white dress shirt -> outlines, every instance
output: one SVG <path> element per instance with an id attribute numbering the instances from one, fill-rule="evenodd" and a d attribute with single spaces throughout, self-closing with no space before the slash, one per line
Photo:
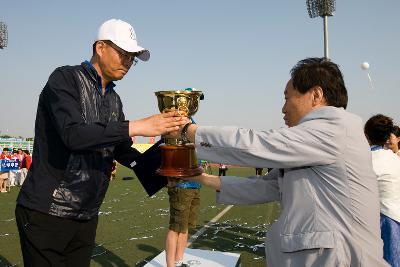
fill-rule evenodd
<path id="1" fill-rule="evenodd" d="M 372 151 L 373 168 L 377 176 L 378 182 L 380 201 L 380 207 L 381 213 L 399 222 L 400 222 L 400 158 L 394 153 L 390 150 L 381 149 L 377 149 Z"/>

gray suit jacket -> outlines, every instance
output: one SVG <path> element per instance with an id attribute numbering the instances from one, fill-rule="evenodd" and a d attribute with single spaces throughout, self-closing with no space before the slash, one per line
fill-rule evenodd
<path id="1" fill-rule="evenodd" d="M 198 158 L 216 162 L 246 166 L 275 168 L 267 176 L 247 179 L 236 177 L 221 177 L 221 191 L 217 195 L 218 202 L 228 204 L 255 204 L 276 201 L 281 203 L 281 213 L 278 220 L 267 234 L 266 255 L 268 266 L 387 266 L 383 258 L 383 244 L 380 237 L 379 218 L 379 206 L 377 180 L 372 168 L 371 153 L 363 131 L 362 122 L 360 118 L 342 109 L 328 106 L 316 109 L 305 116 L 296 127 L 265 131 L 261 131 L 231 127 L 199 127 L 196 134 L 196 146 Z"/>

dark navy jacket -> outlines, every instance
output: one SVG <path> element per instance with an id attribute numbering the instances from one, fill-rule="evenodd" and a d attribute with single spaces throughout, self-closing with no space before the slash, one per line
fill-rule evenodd
<path id="1" fill-rule="evenodd" d="M 127 166 L 138 157 L 141 153 L 131 147 L 132 143 L 128 133 L 128 121 L 125 121 L 120 98 L 111 86 L 102 97 L 96 72 L 87 62 L 80 65 L 59 67 L 53 72 L 40 95 L 36 117 L 35 128 L 35 138 L 32 165 L 18 197 L 17 203 L 25 207 L 59 217 L 86 220 L 97 215 L 109 184 L 112 162 L 114 158 L 122 164 Z"/>

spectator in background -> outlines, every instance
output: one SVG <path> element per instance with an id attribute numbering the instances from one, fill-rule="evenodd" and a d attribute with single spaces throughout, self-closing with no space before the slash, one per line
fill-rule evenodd
<path id="1" fill-rule="evenodd" d="M 263 168 L 255 168 L 256 174 L 257 177 L 262 176 L 262 174 Z"/>
<path id="2" fill-rule="evenodd" d="M 17 160 L 18 162 L 18 168 L 9 171 L 9 178 L 10 186 L 15 186 L 20 184 L 21 176 L 21 172 L 20 167 L 21 167 L 19 159 L 18 150 L 14 149 L 13 148 L 12 154 L 10 157 L 11 160 Z"/>
<path id="3" fill-rule="evenodd" d="M 18 148 L 20 149 L 17 149 L 17 153 L 16 157 L 17 157 L 20 163 L 20 166 L 22 166 L 22 163 L 24 156 L 22 149 Z"/>
<path id="4" fill-rule="evenodd" d="M 205 173 L 212 174 L 212 170 L 211 166 L 209 162 L 205 160 L 200 160 L 201 164 L 202 167 Z"/>
<path id="5" fill-rule="evenodd" d="M 218 176 L 226 176 L 226 172 L 228 168 L 227 169 L 227 165 L 220 163 L 219 166 L 219 172 Z"/>
<path id="6" fill-rule="evenodd" d="M 30 150 L 25 150 L 26 164 L 26 168 L 29 170 L 32 163 L 32 157 L 29 151 Z"/>
<path id="7" fill-rule="evenodd" d="M 15 185 L 22 185 L 22 183 L 24 179 L 22 169 L 22 163 L 24 158 L 24 154 L 22 149 L 20 148 L 18 149 L 17 150 L 17 155 L 16 155 L 19 161 L 19 169 L 17 173 L 17 176 Z"/>
<path id="8" fill-rule="evenodd" d="M 370 117 L 366 123 L 364 128 L 365 134 L 371 146 L 373 168 L 377 176 L 380 200 L 380 213 L 381 236 L 384 243 L 384 259 L 394 267 L 400 267 L 400 158 L 394 154 L 389 150 L 384 149 L 385 143 L 393 132 L 393 123 L 392 119 L 381 114 Z"/>
<path id="9" fill-rule="evenodd" d="M 22 185 L 24 182 L 31 164 L 32 163 L 32 159 L 29 150 L 24 150 L 23 153 L 24 153 L 24 157 L 21 165 L 22 169 L 21 170 L 22 172 L 20 185 Z"/>
<path id="10" fill-rule="evenodd" d="M 7 192 L 6 187 L 6 183 L 9 182 L 9 171 L 0 171 L 0 192 L 2 193 Z M 2 152 L 0 156 L 0 160 L 10 159 L 9 150 L 8 148 L 3 148 Z"/>
<path id="11" fill-rule="evenodd" d="M 10 159 L 9 148 L 3 148 L 2 152 L 0 156 L 0 159 Z"/>
<path id="12" fill-rule="evenodd" d="M 395 126 L 394 125 L 393 130 L 385 144 L 385 148 L 388 149 L 390 149 L 396 154 L 400 157 L 400 152 L 399 148 L 400 144 L 400 130 L 399 126 Z"/>
<path id="13" fill-rule="evenodd" d="M 3 148 L 2 152 L 0 156 L 0 159 L 10 159 L 9 148 Z"/>
<path id="14" fill-rule="evenodd" d="M 18 154 L 18 151 L 16 149 L 12 149 L 12 152 L 10 156 L 11 159 L 18 159 L 18 155 L 17 157 Z"/>

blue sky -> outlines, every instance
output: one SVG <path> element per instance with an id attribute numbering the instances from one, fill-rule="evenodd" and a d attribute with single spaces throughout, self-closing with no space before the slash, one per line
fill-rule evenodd
<path id="1" fill-rule="evenodd" d="M 47 0 L 35 1 L 3 0 L 0 5 L 0 20 L 8 24 L 9 36 L 8 47 L 0 51 L 1 104 L 0 123 L 1 134 L 32 136 L 38 97 L 50 74 L 56 67 L 64 65 L 75 65 L 91 57 L 91 47 L 98 28 L 103 21 L 114 17 L 130 22 L 135 28 L 139 44 L 151 51 L 151 59 L 147 63 L 139 62 L 116 87 L 123 101 L 126 118 L 134 120 L 159 112 L 154 91 L 175 90 L 192 87 L 202 90 L 205 96 L 195 117 L 198 124 L 207 125 L 234 125 L 248 128 L 265 129 L 278 128 L 284 125 L 282 118 L 283 91 L 291 68 L 297 61 L 307 57 L 323 57 L 323 18 L 309 18 L 306 7 L 306 1 L 224 0 L 185 1 L 181 0 L 153 0 L 139 1 L 129 0 L 107 1 L 54 1 Z M 335 15 L 329 19 L 329 42 L 331 59 L 341 67 L 349 94 L 349 110 L 361 116 L 364 121 L 374 114 L 381 113 L 391 116 L 399 124 L 400 76 L 400 19 L 398 15 L 400 0 L 373 1 L 369 0 L 337 0 Z M 373 81 L 374 89 L 370 87 L 366 71 L 359 66 L 365 61 L 370 63 L 369 72 Z"/>

